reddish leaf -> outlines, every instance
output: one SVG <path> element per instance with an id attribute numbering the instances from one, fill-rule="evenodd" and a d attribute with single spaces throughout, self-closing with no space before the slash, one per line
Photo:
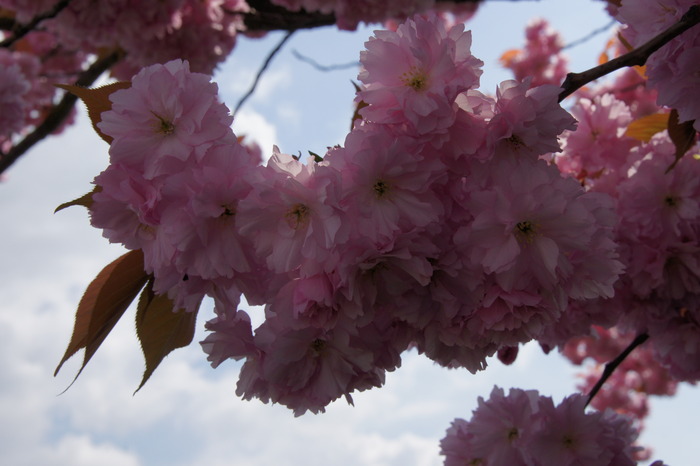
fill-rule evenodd
<path id="1" fill-rule="evenodd" d="M 635 120 L 629 124 L 624 135 L 642 142 L 647 142 L 656 134 L 667 129 L 669 116 L 665 113 L 655 113 L 657 114 L 648 115 Z"/>
<path id="2" fill-rule="evenodd" d="M 103 133 L 97 126 L 101 119 L 101 113 L 111 109 L 112 103 L 109 97 L 115 91 L 131 87 L 131 82 L 115 82 L 115 83 L 92 89 L 78 86 L 57 84 L 56 86 L 65 90 L 75 95 L 83 101 L 87 108 L 93 127 L 100 137 L 108 143 L 111 143 L 113 138 Z"/>
<path id="3" fill-rule="evenodd" d="M 696 131 L 693 126 L 695 120 L 679 123 L 678 113 L 674 108 L 670 114 L 668 120 L 668 133 L 670 138 L 674 144 L 676 150 L 674 162 L 667 168 L 666 173 L 675 167 L 675 166 L 685 154 L 695 143 L 696 139 Z"/>
<path id="4" fill-rule="evenodd" d="M 136 318 L 136 330 L 145 358 L 146 368 L 141 383 L 136 391 L 141 389 L 165 357 L 174 350 L 189 345 L 192 341 L 194 335 L 197 312 L 187 312 L 182 309 L 175 310 L 173 302 L 165 295 L 156 295 L 152 289 L 152 282 L 148 283 L 140 296 Z"/>
<path id="5" fill-rule="evenodd" d="M 65 353 L 55 371 L 54 376 L 58 373 L 63 364 L 80 349 L 86 349 L 82 365 L 74 380 L 78 377 L 86 365 L 119 319 L 143 287 L 148 278 L 143 265 L 143 253 L 139 249 L 127 253 L 118 258 L 103 269 L 90 284 L 83 295 L 77 309 L 73 333 Z"/>
<path id="6" fill-rule="evenodd" d="M 92 195 L 97 192 L 101 191 L 101 186 L 96 186 L 93 191 L 71 201 L 64 203 L 60 205 L 55 209 L 54 214 L 68 207 L 78 205 L 83 206 L 89 209 L 92 204 Z"/>

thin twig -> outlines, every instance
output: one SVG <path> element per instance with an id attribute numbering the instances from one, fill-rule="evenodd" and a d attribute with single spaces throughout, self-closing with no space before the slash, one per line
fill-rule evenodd
<path id="1" fill-rule="evenodd" d="M 289 31 L 277 45 L 268 55 L 258 72 L 249 90 L 242 97 L 238 102 L 234 109 L 233 114 L 234 118 L 242 106 L 254 92 L 263 74 L 264 73 L 274 57 L 293 34 L 295 31 Z"/>
<path id="2" fill-rule="evenodd" d="M 340 70 L 359 67 L 360 63 L 356 61 L 343 64 L 327 65 L 323 65 L 317 62 L 311 58 L 303 55 L 294 49 L 291 52 L 293 56 L 297 59 L 301 61 L 309 64 L 316 69 L 320 71 L 326 72 Z"/>
<path id="3" fill-rule="evenodd" d="M 601 377 L 588 395 L 588 399 L 585 406 L 588 406 L 592 400 L 615 370 L 634 349 L 644 343 L 649 338 L 648 334 L 643 333 L 637 336 L 628 346 L 624 351 L 613 360 L 607 363 L 604 368 L 603 373 Z"/>
<path id="4" fill-rule="evenodd" d="M 71 0 L 60 0 L 51 10 L 37 15 L 31 21 L 25 25 L 21 25 L 13 29 L 13 35 L 0 42 L 0 48 L 7 48 L 14 44 L 17 41 L 33 30 L 39 23 L 47 19 L 53 18 L 65 8 L 67 7 Z"/>
<path id="5" fill-rule="evenodd" d="M 586 42 L 590 40 L 596 36 L 607 31 L 614 26 L 617 22 L 616 20 L 612 20 L 612 21 L 605 25 L 592 31 L 585 36 L 575 40 L 563 46 L 562 50 L 570 49 Z"/>
<path id="6" fill-rule="evenodd" d="M 7 153 L 0 158 L 0 175 L 15 162 L 21 156 L 35 144 L 49 135 L 59 127 L 68 116 L 76 102 L 77 98 L 74 94 L 66 92 L 59 103 L 55 105 L 46 117 L 43 122 L 39 125 L 21 141 L 10 149 Z M 82 73 L 74 83 L 76 86 L 87 87 L 93 84 L 95 80 L 118 61 L 122 55 L 119 51 L 113 53 L 98 60 Z"/>
<path id="7" fill-rule="evenodd" d="M 623 55 L 596 67 L 580 73 L 569 73 L 562 85 L 562 90 L 558 97 L 560 102 L 580 88 L 592 81 L 624 67 L 637 66 L 643 66 L 651 55 L 673 39 L 700 22 L 700 5 L 693 5 L 676 24 L 639 47 Z"/>

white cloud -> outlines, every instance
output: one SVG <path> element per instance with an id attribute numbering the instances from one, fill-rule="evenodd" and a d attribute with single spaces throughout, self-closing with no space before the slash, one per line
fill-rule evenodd
<path id="1" fill-rule="evenodd" d="M 237 114 L 232 126 L 235 133 L 239 136 L 243 135 L 258 143 L 262 150 L 263 159 L 266 161 L 272 154 L 272 150 L 274 145 L 278 144 L 278 140 L 276 127 L 269 122 L 263 115 L 245 107 Z"/>

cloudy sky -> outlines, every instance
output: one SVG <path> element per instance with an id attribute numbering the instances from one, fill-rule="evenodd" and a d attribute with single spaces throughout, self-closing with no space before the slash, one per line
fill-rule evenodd
<path id="1" fill-rule="evenodd" d="M 494 385 L 537 390 L 558 400 L 574 391 L 577 369 L 555 355 L 544 357 L 535 345 L 525 347 L 515 365 L 507 368 L 496 361 L 485 371 L 474 376 L 463 370 L 444 370 L 412 352 L 405 355 L 403 367 L 388 375 L 386 387 L 355 395 L 355 408 L 337 401 L 323 414 L 295 418 L 286 408 L 239 400 L 234 393 L 239 365 L 231 361 L 211 370 L 198 344 L 169 355 L 143 390 L 133 396 L 144 367 L 133 327 L 133 312 L 128 311 L 77 381 L 63 394 L 80 365 L 80 354 L 65 365 L 57 378 L 51 376 L 71 335 L 74 311 L 85 287 L 104 266 L 124 251 L 108 243 L 89 224 L 85 210 L 76 206 L 54 215 L 54 207 L 89 191 L 91 179 L 107 166 L 107 146 L 94 134 L 81 111 L 77 124 L 62 135 L 40 143 L 9 172 L 0 186 L 0 207 L 4 215 L 0 247 L 0 464 L 11 466 L 88 466 L 301 465 L 441 465 L 438 442 L 454 417 L 468 418 L 479 396 L 487 396 Z M 274 143 L 287 153 L 324 152 L 326 146 L 341 143 L 349 126 L 356 69 L 323 73 L 293 57 L 293 49 L 325 65 L 355 62 L 372 27 L 351 34 L 328 29 L 296 33 L 272 64 L 254 97 L 244 106 L 235 123 L 236 131 L 253 136 L 268 153 Z M 481 89 L 491 93 L 499 80 L 510 78 L 495 62 L 501 53 L 522 43 L 524 22 L 535 16 L 547 17 L 569 43 L 608 23 L 600 2 L 585 0 L 545 0 L 538 2 L 489 2 L 468 27 L 473 29 L 473 53 L 487 63 Z M 683 385 L 677 397 L 654 401 L 643 442 L 655 447 L 655 456 L 672 465 L 691 464 L 700 413 L 699 390 Z M 224 101 L 232 108 L 247 89 L 261 61 L 281 36 L 273 33 L 265 40 L 244 40 L 216 77 Z M 606 34 L 570 51 L 572 70 L 582 70 L 595 64 Z M 212 314 L 208 305 L 202 311 L 195 342 L 204 338 L 203 323 Z"/>

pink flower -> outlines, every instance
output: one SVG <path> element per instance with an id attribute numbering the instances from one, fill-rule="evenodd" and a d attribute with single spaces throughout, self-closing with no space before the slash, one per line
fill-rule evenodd
<path id="1" fill-rule="evenodd" d="M 522 81 L 531 76 L 530 86 L 534 87 L 544 84 L 551 84 L 559 86 L 563 81 L 567 73 L 567 59 L 560 53 L 564 45 L 563 39 L 556 31 L 551 28 L 546 20 L 539 18 L 530 21 L 526 28 L 526 43 L 524 49 L 507 52 L 501 59 L 504 66 L 512 70 L 516 80 Z"/>
<path id="2" fill-rule="evenodd" d="M 546 85 L 530 88 L 529 80 L 519 82 L 510 80 L 502 82 L 498 87 L 494 115 L 488 126 L 489 137 L 492 144 L 497 144 L 496 148 L 497 152 L 539 155 L 560 151 L 558 136 L 565 130 L 572 130 L 576 128 L 574 118 L 560 106 L 557 100 L 560 91 L 559 87 L 552 85 Z"/>
<path id="3" fill-rule="evenodd" d="M 496 283 L 508 292 L 515 290 L 528 290 L 550 296 L 561 306 L 560 298 L 551 294 L 557 290 L 579 297 L 579 293 L 568 280 L 576 273 L 576 266 L 599 253 L 601 268 L 576 276 L 577 280 L 591 280 L 600 286 L 595 290 L 588 285 L 586 299 L 598 295 L 609 296 L 620 269 L 613 250 L 612 235 L 609 225 L 600 223 L 601 217 L 594 213 L 600 209 L 609 211 L 610 207 L 587 201 L 582 189 L 574 180 L 561 177 L 557 169 L 541 161 L 530 162 L 526 159 L 514 160 L 503 159 L 493 166 L 485 189 L 471 192 L 470 208 L 474 213 L 474 222 L 457 233 L 473 252 L 472 259 L 483 266 L 485 272 L 495 274 Z"/>
<path id="4" fill-rule="evenodd" d="M 215 318 L 206 323 L 206 329 L 212 332 L 200 343 L 204 352 L 208 355 L 207 359 L 214 369 L 227 359 L 239 360 L 248 357 L 255 357 L 258 353 L 257 349 L 254 344 L 250 318 L 246 312 L 242 311 L 229 310 L 221 313 Z"/>
<path id="5" fill-rule="evenodd" d="M 533 419 L 538 410 L 538 397 L 537 392 L 517 389 L 511 389 L 507 397 L 501 388 L 494 387 L 487 402 L 479 396 L 478 406 L 474 411 L 467 431 L 474 436 L 471 442 L 471 454 L 482 459 L 488 464 L 523 464 L 522 448 L 529 442 L 529 435 L 533 428 Z"/>
<path id="6" fill-rule="evenodd" d="M 327 262 L 331 257 L 332 247 L 335 243 L 341 227 L 341 217 L 338 205 L 337 190 L 339 175 L 335 170 L 327 166 L 305 165 L 286 154 L 275 152 L 265 168 L 260 170 L 260 175 L 251 192 L 239 205 L 237 220 L 242 235 L 246 236 L 254 243 L 257 253 L 266 260 L 269 268 L 276 272 L 284 273 L 302 268 L 312 274 L 332 267 L 332 262 Z"/>
<path id="7" fill-rule="evenodd" d="M 25 110 L 26 104 L 23 96 L 29 91 L 30 87 L 19 66 L 15 65 L 5 66 L 4 64 L 0 69 L 0 107 L 2 110 L 0 113 L 0 138 L 7 137 L 14 133 L 18 132 L 24 127 L 25 121 Z"/>
<path id="8" fill-rule="evenodd" d="M 618 100 L 611 94 L 605 94 L 591 99 L 580 98 L 571 111 L 578 122 L 576 131 L 567 131 L 562 135 L 563 151 L 557 158 L 557 163 L 563 170 L 579 179 L 587 181 L 589 185 L 601 186 L 598 190 L 612 190 L 622 179 L 631 164 L 629 152 L 639 142 L 623 136 L 627 126 L 632 120 L 628 106 L 623 102 Z"/>
<path id="9" fill-rule="evenodd" d="M 371 125 L 356 129 L 347 136 L 344 149 L 335 152 L 329 159 L 330 166 L 337 167 L 343 178 L 343 191 L 341 204 L 353 226 L 353 235 L 366 237 L 377 244 L 391 240 L 400 232 L 407 233 L 424 228 L 440 219 L 443 212 L 442 203 L 431 189 L 434 183 L 440 181 L 443 167 L 436 158 L 430 157 L 431 151 L 423 151 L 421 146 L 404 138 L 398 137 L 381 126 Z"/>
<path id="10" fill-rule="evenodd" d="M 583 412 L 586 400 L 582 395 L 571 395 L 556 407 L 550 398 L 541 396 L 535 391 L 512 389 L 506 397 L 502 389 L 495 386 L 488 400 L 479 399 L 479 404 L 469 421 L 456 420 L 441 443 L 442 453 L 446 455 L 446 464 L 456 464 L 456 458 L 466 458 L 474 464 L 560 466 L 587 464 L 625 466 L 635 464 L 633 458 L 636 448 L 631 445 L 637 435 L 629 420 L 611 411 L 588 413 Z"/>
<path id="11" fill-rule="evenodd" d="M 384 371 L 373 366 L 374 356 L 371 351 L 355 344 L 354 336 L 348 329 L 339 326 L 330 331 L 308 327 L 299 329 L 291 329 L 271 316 L 255 332 L 254 342 L 261 355 L 248 359 L 244 365 L 236 394 L 246 399 L 257 397 L 264 401 L 268 400 L 288 406 L 298 416 L 308 411 L 316 413 L 325 411 L 325 406 L 342 395 L 352 404 L 351 391 L 380 386 L 384 383 Z"/>
<path id="12" fill-rule="evenodd" d="M 375 37 L 364 44 L 368 50 L 361 52 L 362 69 L 358 78 L 365 84 L 365 88 L 359 92 L 356 100 L 366 102 L 368 106 L 360 110 L 361 115 L 368 120 L 382 123 L 399 124 L 408 123 L 419 135 L 447 128 L 454 119 L 453 103 L 457 95 L 478 85 L 482 62 L 471 55 L 471 33 L 463 31 L 463 25 L 456 25 L 447 32 L 437 16 L 432 15 L 427 18 L 417 16 L 399 26 L 396 31 L 377 31 Z"/>
<path id="13" fill-rule="evenodd" d="M 584 413 L 586 398 L 581 395 L 572 395 L 564 399 L 556 408 L 549 398 L 540 399 L 540 414 L 545 420 L 533 434 L 528 446 L 529 454 L 528 464 L 535 464 L 563 466 L 584 464 L 631 465 L 636 463 L 632 458 L 633 450 L 631 446 L 636 437 L 637 433 L 624 418 L 609 411 L 605 413 Z"/>
<path id="14" fill-rule="evenodd" d="M 102 114 L 102 120 L 98 125 L 103 132 L 114 138 L 110 147 L 110 160 L 114 163 L 122 163 L 142 172 L 147 180 L 182 168 L 178 165 L 173 169 L 172 164 L 185 162 L 191 157 L 199 160 L 211 145 L 234 137 L 230 129 L 231 120 L 226 107 L 217 101 L 217 85 L 209 82 L 209 76 L 190 72 L 188 63 L 177 60 L 161 65 L 155 65 L 145 68 L 133 78 L 132 85 L 129 89 L 119 90 L 111 95 L 112 109 Z"/>

